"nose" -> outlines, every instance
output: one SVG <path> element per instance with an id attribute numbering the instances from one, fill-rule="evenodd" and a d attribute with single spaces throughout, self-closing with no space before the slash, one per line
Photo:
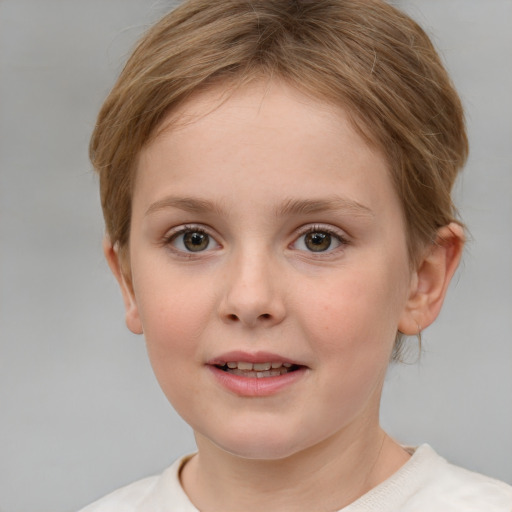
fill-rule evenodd
<path id="1" fill-rule="evenodd" d="M 257 252 L 253 251 L 249 253 L 241 254 L 228 264 L 229 268 L 226 271 L 224 283 L 224 292 L 220 306 L 220 316 L 225 323 L 238 324 L 248 327 L 270 327 L 281 323 L 285 317 L 284 288 L 283 277 L 272 258 L 265 251 Z"/>

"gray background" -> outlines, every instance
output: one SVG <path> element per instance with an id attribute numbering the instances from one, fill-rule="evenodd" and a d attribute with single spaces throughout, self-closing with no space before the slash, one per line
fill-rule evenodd
<path id="1" fill-rule="evenodd" d="M 169 8 L 172 2 L 144 0 L 0 0 L 0 512 L 61 512 L 74 510 L 120 485 L 158 471 L 195 446 L 188 428 L 169 407 L 151 374 L 142 338 L 131 335 L 125 328 L 121 298 L 101 253 L 102 222 L 95 180 L 85 153 L 96 113 L 137 35 Z M 433 36 L 448 65 L 466 106 L 472 147 L 471 158 L 457 190 L 460 209 L 473 238 L 465 254 L 464 262 L 437 324 L 425 332 L 426 351 L 420 364 L 396 367 L 390 371 L 383 402 L 382 422 L 403 443 L 416 444 L 427 441 L 453 462 L 512 482 L 512 199 L 512 0 L 405 0 L 401 3 Z"/>

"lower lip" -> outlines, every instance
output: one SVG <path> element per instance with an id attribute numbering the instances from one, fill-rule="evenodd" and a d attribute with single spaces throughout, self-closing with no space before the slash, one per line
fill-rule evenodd
<path id="1" fill-rule="evenodd" d="M 240 396 L 253 397 L 261 397 L 273 395 L 286 388 L 296 383 L 304 377 L 307 369 L 304 366 L 296 370 L 279 376 L 258 378 L 235 375 L 222 370 L 216 366 L 208 365 L 209 369 L 220 384 L 232 392 Z"/>

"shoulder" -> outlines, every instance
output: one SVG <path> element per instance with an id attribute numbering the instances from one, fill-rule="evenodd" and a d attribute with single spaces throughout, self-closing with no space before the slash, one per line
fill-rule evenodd
<path id="1" fill-rule="evenodd" d="M 463 510 L 467 512 L 510 512 L 512 508 L 512 487 L 498 480 L 455 466 L 436 454 L 434 450 L 426 444 L 419 448 L 419 458 L 423 463 L 418 466 L 419 476 L 422 483 L 415 494 L 411 496 L 404 512 L 416 510 L 424 510 L 427 504 L 429 510 L 443 510 L 443 512 L 457 512 Z"/>
<path id="2" fill-rule="evenodd" d="M 409 450 L 412 456 L 406 464 L 387 480 L 344 509 L 343 512 L 462 512 L 512 512 L 512 487 L 500 481 L 464 469 L 451 464 L 439 455 L 429 446 L 425 444 L 414 450 Z"/>
<path id="3" fill-rule="evenodd" d="M 179 470 L 190 457 L 185 457 L 178 460 L 158 476 L 151 476 L 135 482 L 119 489 L 80 510 L 79 512 L 154 512 L 167 510 L 169 506 L 173 506 L 173 510 L 196 512 L 186 496 L 179 481 Z"/>
<path id="4" fill-rule="evenodd" d="M 149 495 L 154 488 L 159 477 L 153 476 L 138 481 L 117 490 L 80 510 L 79 512 L 134 512 L 139 503 Z"/>

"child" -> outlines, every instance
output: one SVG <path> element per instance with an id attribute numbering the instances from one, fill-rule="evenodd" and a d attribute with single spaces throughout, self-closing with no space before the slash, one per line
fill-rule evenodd
<path id="1" fill-rule="evenodd" d="M 389 359 L 399 360 L 405 335 L 417 336 L 436 319 L 464 246 L 464 229 L 455 217 L 450 191 L 468 153 L 461 103 L 427 36 L 410 18 L 379 0 L 228 0 L 220 2 L 190 0 L 162 19 L 141 40 L 102 109 L 91 142 L 91 158 L 99 174 L 106 229 L 105 254 L 124 296 L 128 328 L 144 335 L 156 377 L 170 402 L 195 431 L 198 452 L 177 462 L 161 475 L 141 480 L 86 508 L 83 512 L 140 511 L 401 511 L 511 511 L 512 487 L 450 465 L 427 445 L 406 449 L 388 436 L 379 426 L 379 402 Z"/>

